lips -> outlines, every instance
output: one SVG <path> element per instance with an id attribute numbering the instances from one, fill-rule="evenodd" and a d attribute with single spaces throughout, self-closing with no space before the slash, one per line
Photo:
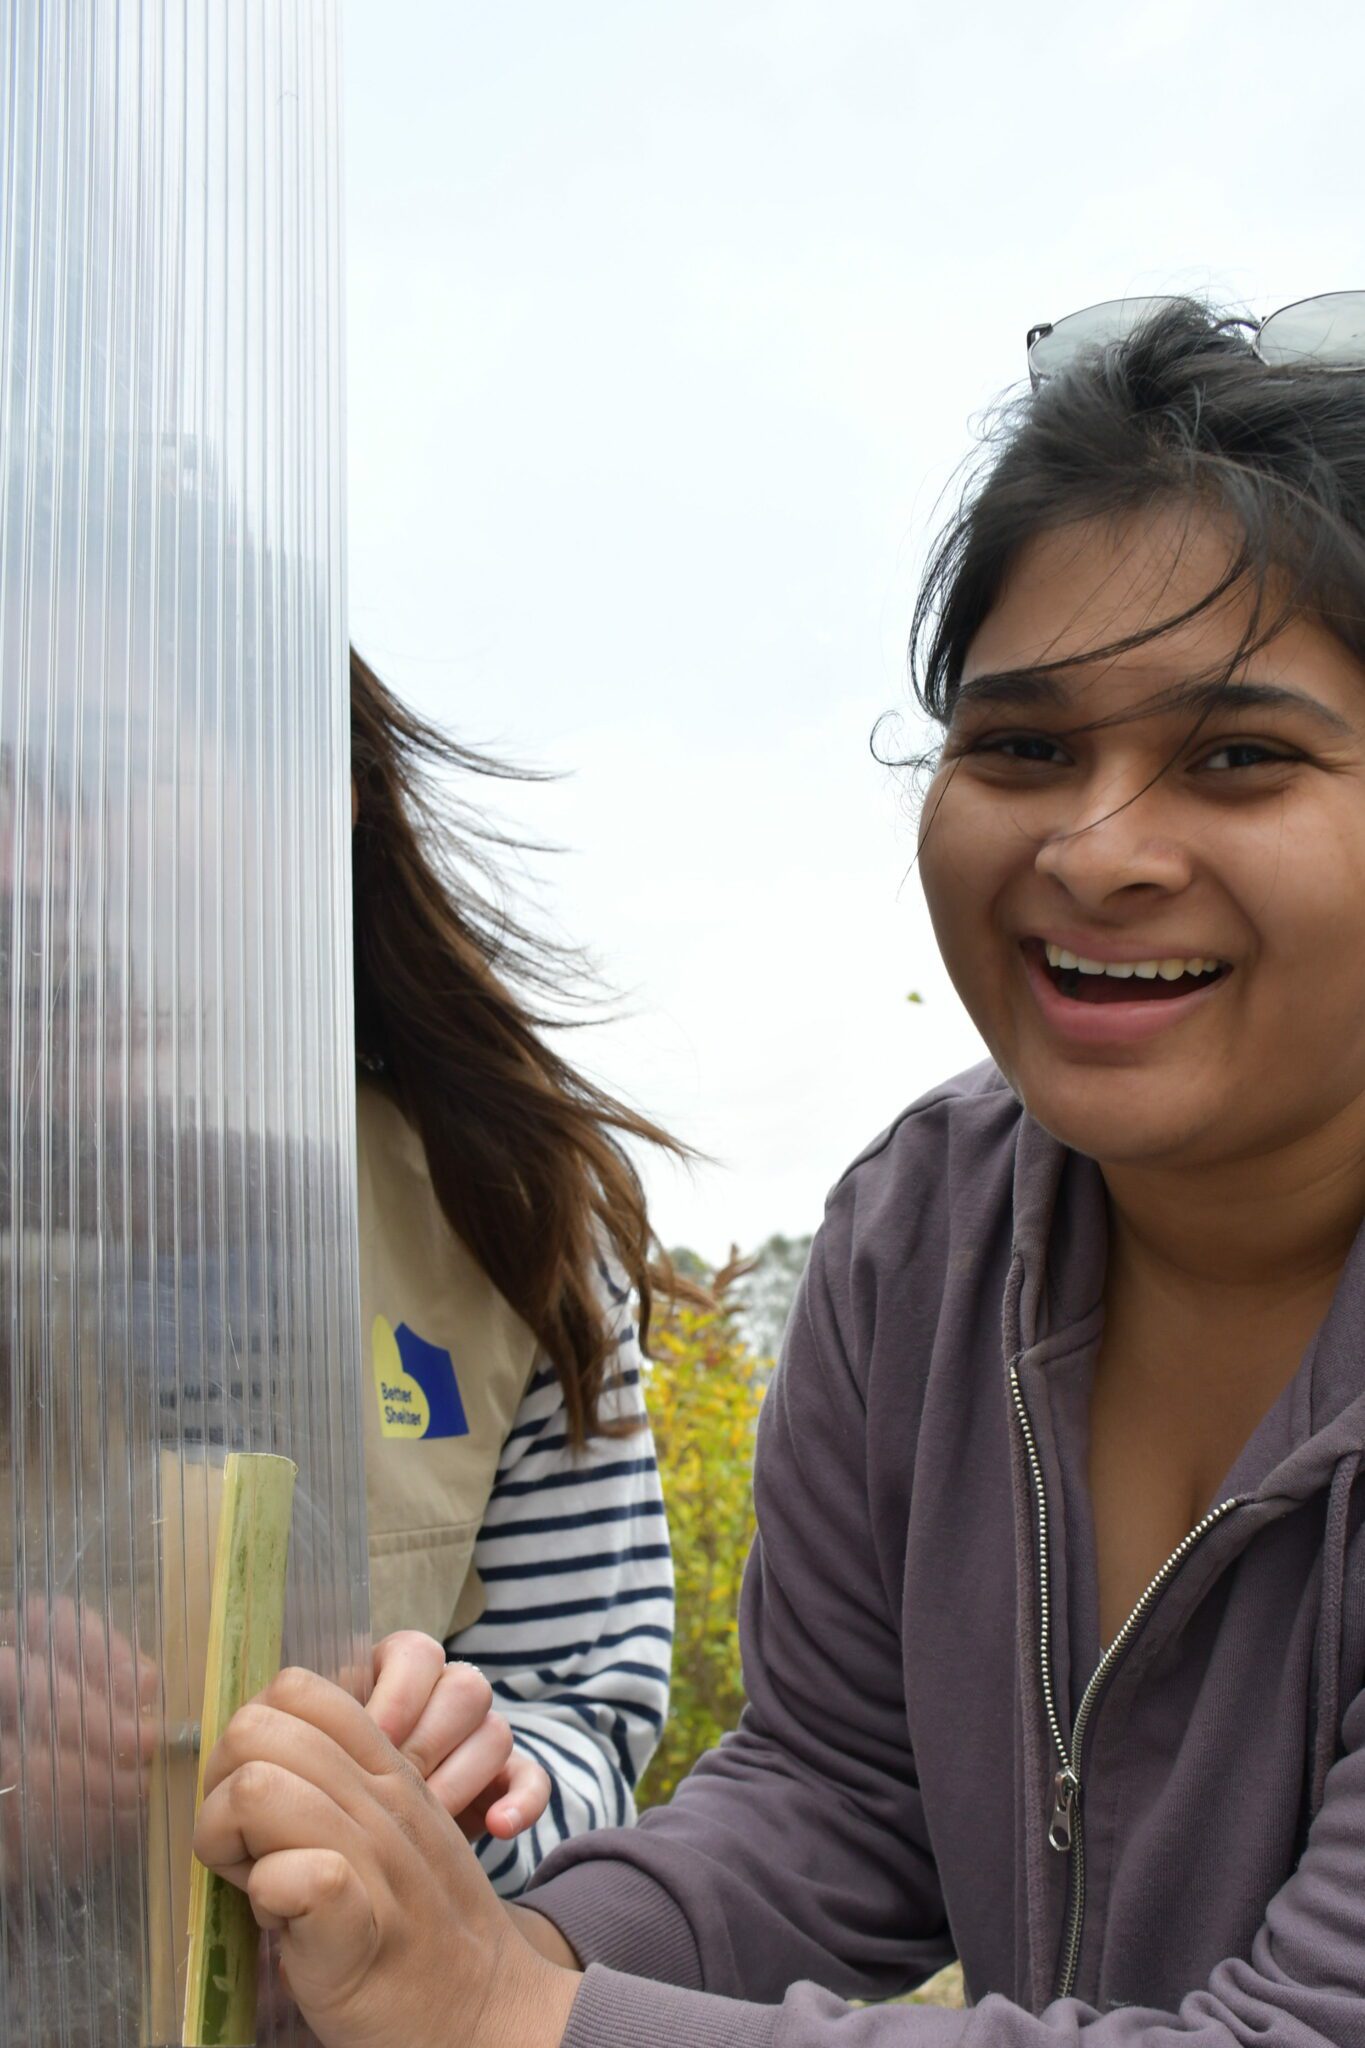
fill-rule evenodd
<path id="1" fill-rule="evenodd" d="M 1092 956 L 1071 954 L 1056 943 L 1032 937 L 1021 943 L 1029 981 L 1043 1019 L 1061 1036 L 1082 1045 L 1117 1046 L 1145 1038 L 1172 1025 L 1213 997 L 1232 971 L 1228 964 L 1199 956 L 1173 956 L 1100 962 Z M 1062 967 L 1061 959 L 1076 962 Z"/>

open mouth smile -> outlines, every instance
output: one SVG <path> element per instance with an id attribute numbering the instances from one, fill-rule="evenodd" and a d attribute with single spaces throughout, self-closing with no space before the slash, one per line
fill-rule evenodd
<path id="1" fill-rule="evenodd" d="M 1031 936 L 1020 943 L 1029 983 L 1045 1022 L 1062 1037 L 1093 1046 L 1119 1045 L 1146 1038 L 1171 1026 L 1208 1000 L 1233 973 L 1230 964 L 1211 956 L 1140 955 L 1104 961 L 1069 951 L 1057 943 Z"/>
<path id="2" fill-rule="evenodd" d="M 1059 993 L 1070 1000 L 1093 1003 L 1168 1001 L 1207 987 L 1231 970 L 1217 958 L 1164 956 L 1104 962 L 1075 954 L 1051 942 L 1030 941 L 1026 944 L 1040 948 L 1043 969 Z"/>

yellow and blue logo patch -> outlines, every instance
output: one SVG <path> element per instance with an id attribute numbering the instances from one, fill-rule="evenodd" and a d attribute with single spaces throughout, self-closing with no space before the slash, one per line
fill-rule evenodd
<path id="1" fill-rule="evenodd" d="M 376 1317 L 372 1330 L 372 1360 L 382 1436 L 389 1438 L 430 1439 L 467 1435 L 469 1430 L 451 1353 L 418 1336 L 404 1322 L 394 1329 L 383 1316 Z"/>

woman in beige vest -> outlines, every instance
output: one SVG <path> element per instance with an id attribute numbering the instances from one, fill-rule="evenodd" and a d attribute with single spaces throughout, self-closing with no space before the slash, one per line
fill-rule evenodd
<path id="1" fill-rule="evenodd" d="M 640 1183 L 620 1141 L 633 1138 L 679 1150 L 667 1135 L 584 1079 L 549 1044 L 528 1001 L 563 1000 L 574 964 L 509 920 L 486 896 L 498 837 L 433 776 L 506 773 L 413 716 L 354 653 L 351 667 L 359 1190 L 367 1484 L 374 1631 L 419 1630 L 483 1671 L 515 1741 L 508 1772 L 480 1802 L 480 1860 L 501 1893 L 519 1891 L 544 1853 L 567 1836 L 633 1818 L 635 1782 L 656 1745 L 666 1711 L 673 1618 L 672 1569 L 658 1475 L 640 1391 L 641 1349 L 651 1307 L 650 1234 Z"/>

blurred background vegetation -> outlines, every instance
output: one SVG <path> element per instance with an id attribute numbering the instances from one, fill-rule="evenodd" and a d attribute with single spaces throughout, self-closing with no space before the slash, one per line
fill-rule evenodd
<path id="1" fill-rule="evenodd" d="M 711 1308 L 674 1301 L 651 1337 L 652 1364 L 648 1394 L 674 1550 L 678 1606 L 670 1717 L 663 1741 L 639 1793 L 642 1807 L 664 1803 L 695 1760 L 737 1724 L 744 1699 L 738 1644 L 738 1596 L 753 1531 L 751 1476 L 758 1413 L 812 1240 L 774 1236 L 753 1257 L 743 1258 L 733 1246 L 727 1263 L 717 1268 L 688 1247 L 673 1248 L 669 1255 L 677 1272 L 706 1291 Z"/>
<path id="2" fill-rule="evenodd" d="M 723 1306 L 713 1312 L 680 1305 L 650 1344 L 654 1359 L 648 1394 L 673 1542 L 678 1601 L 670 1714 L 660 1748 L 639 1790 L 643 1806 L 664 1803 L 695 1760 L 737 1724 L 744 1699 L 738 1645 L 738 1595 L 753 1528 L 750 1482 L 755 1428 L 770 1363 L 751 1354 L 737 1330 L 731 1312 Z"/>
<path id="3" fill-rule="evenodd" d="M 670 1523 L 677 1581 L 677 1615 L 670 1716 L 661 1745 L 638 1792 L 641 1809 L 666 1802 L 696 1759 L 738 1723 L 744 1700 L 738 1641 L 739 1593 L 753 1530 L 751 1475 L 756 1427 L 765 1391 L 811 1240 L 776 1236 L 748 1261 L 736 1253 L 718 1270 L 684 1247 L 670 1254 L 678 1270 L 710 1291 L 713 1308 L 675 1303 L 652 1335 L 648 1397 Z M 961 1971 L 945 1971 L 913 1995 L 912 2002 L 961 2005 Z"/>

